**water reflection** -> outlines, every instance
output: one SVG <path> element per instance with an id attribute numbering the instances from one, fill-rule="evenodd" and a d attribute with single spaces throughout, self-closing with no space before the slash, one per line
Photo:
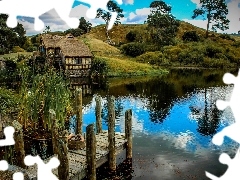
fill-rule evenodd
<path id="1" fill-rule="evenodd" d="M 230 97 L 232 86 L 227 86 L 222 83 L 222 77 L 225 72 L 193 71 L 174 71 L 170 72 L 169 76 L 161 78 L 131 79 L 119 80 L 117 79 L 109 80 L 108 88 L 104 91 L 95 91 L 93 98 L 85 101 L 83 118 L 84 122 L 84 132 L 87 125 L 95 122 L 95 98 L 99 93 L 102 97 L 102 108 L 103 129 L 107 130 L 107 95 L 114 95 L 116 99 L 115 105 L 116 115 L 116 131 L 124 132 L 124 112 L 128 109 L 132 109 L 133 114 L 134 152 L 133 162 L 134 176 L 132 179 L 192 179 L 205 179 L 205 170 L 219 176 L 226 170 L 226 166 L 219 163 L 218 158 L 221 152 L 225 151 L 233 156 L 238 145 L 230 139 L 226 139 L 222 147 L 218 147 L 212 144 L 211 140 L 213 135 L 235 121 L 230 109 L 219 111 L 216 107 L 215 103 L 217 99 L 226 99 Z"/>

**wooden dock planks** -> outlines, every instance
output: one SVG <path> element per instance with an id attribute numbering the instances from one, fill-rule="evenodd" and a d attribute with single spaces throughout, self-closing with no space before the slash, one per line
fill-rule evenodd
<path id="1" fill-rule="evenodd" d="M 85 148 L 81 150 L 69 150 L 68 152 L 69 164 L 69 176 L 71 180 L 78 180 L 84 178 L 87 174 L 86 153 L 86 148 Z M 103 131 L 102 133 L 96 134 L 96 166 L 97 168 L 108 161 L 108 131 Z M 126 142 L 125 135 L 126 134 L 117 132 L 118 133 L 115 133 L 116 155 L 122 152 L 125 148 Z M 28 174 L 30 180 L 37 180 L 37 165 L 32 166 L 28 167 L 25 171 L 26 174 Z M 53 169 L 53 173 L 57 176 L 58 176 L 58 169 Z M 45 160 L 44 161 L 46 164 L 52 157 Z"/>

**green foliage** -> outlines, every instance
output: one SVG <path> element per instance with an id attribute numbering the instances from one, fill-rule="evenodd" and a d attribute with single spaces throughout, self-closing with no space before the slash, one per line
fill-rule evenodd
<path id="1" fill-rule="evenodd" d="M 156 52 L 147 52 L 141 55 L 136 57 L 136 61 L 143 63 L 148 63 L 152 65 L 157 65 L 161 66 L 161 65 L 163 66 L 170 65 L 170 64 L 169 60 L 164 57 L 163 53 L 159 51 L 154 51 Z"/>
<path id="2" fill-rule="evenodd" d="M 20 46 L 14 46 L 12 49 L 13 54 L 14 53 L 21 52 L 25 52 L 25 50 L 24 49 L 19 47 Z"/>
<path id="3" fill-rule="evenodd" d="M 0 87 L 0 113 L 2 116 L 9 115 L 11 113 L 17 112 L 18 110 L 18 105 L 20 100 L 18 96 L 14 91 Z"/>
<path id="4" fill-rule="evenodd" d="M 188 49 L 184 50 L 180 53 L 179 54 L 178 58 L 179 62 L 184 64 L 187 65 L 187 64 L 192 65 L 190 64 L 194 65 L 193 64 L 197 65 L 202 63 L 204 59 L 204 54 L 202 53 L 197 52 L 199 51 L 189 50 L 191 49 Z"/>
<path id="5" fill-rule="evenodd" d="M 164 48 L 163 53 L 166 58 L 171 62 L 178 62 L 178 57 L 181 52 L 182 52 L 182 48 L 178 46 L 168 46 Z"/>
<path id="6" fill-rule="evenodd" d="M 103 58 L 97 57 L 96 56 L 92 62 L 91 67 L 91 75 L 94 76 L 106 76 L 108 73 L 108 67 L 106 62 Z"/>
<path id="7" fill-rule="evenodd" d="M 223 39 L 230 40 L 235 42 L 236 40 L 228 34 L 220 34 L 219 37 Z"/>
<path id="8" fill-rule="evenodd" d="M 206 68 L 231 68 L 235 66 L 228 61 L 229 60 L 222 59 L 212 58 L 206 57 L 205 59 L 204 57 L 204 61 L 202 65 L 202 66 Z"/>
<path id="9" fill-rule="evenodd" d="M 200 41 L 200 37 L 199 36 L 196 32 L 197 31 L 188 31 L 184 32 L 184 33 L 182 37 L 182 40 L 185 41 L 191 41 L 196 42 Z"/>
<path id="10" fill-rule="evenodd" d="M 82 30 L 78 28 L 76 29 L 69 29 L 64 32 L 66 36 L 66 34 L 71 34 L 75 37 L 82 36 L 80 35 L 84 34 L 83 30 Z"/>
<path id="11" fill-rule="evenodd" d="M 203 16 L 205 18 L 206 15 L 207 19 L 207 23 L 206 38 L 208 38 L 209 28 L 210 24 L 214 24 L 212 26 L 212 30 L 216 31 L 216 29 L 219 29 L 223 31 L 229 28 L 229 22 L 230 22 L 226 17 L 228 13 L 228 9 L 225 0 L 200 0 L 200 3 L 201 7 L 194 10 L 192 18 L 194 19 L 199 16 Z"/>
<path id="12" fill-rule="evenodd" d="M 138 56 L 144 53 L 145 51 L 144 45 L 142 43 L 138 43 L 132 42 L 133 43 L 128 43 L 121 46 L 121 48 L 120 48 L 122 52 L 126 55 L 134 57 Z"/>
<path id="13" fill-rule="evenodd" d="M 79 20 L 79 26 L 78 27 L 81 31 L 82 29 L 83 34 L 90 32 L 91 28 L 92 28 L 92 24 L 88 21 L 85 21 L 87 20 L 83 17 L 82 16 Z"/>
<path id="14" fill-rule="evenodd" d="M 71 93 L 68 87 L 68 83 L 64 79 L 62 75 L 57 73 L 52 69 L 43 74 L 39 74 L 34 77 L 32 85 L 29 89 L 24 78 L 22 80 L 21 91 L 20 93 L 22 101 L 21 106 L 21 110 L 19 114 L 20 122 L 26 124 L 26 121 L 35 123 L 39 123 L 42 121 L 45 128 L 51 129 L 52 124 L 49 113 L 50 108 L 51 109 L 55 110 L 57 122 L 60 127 L 63 127 L 66 121 L 71 110 L 71 105 L 70 101 Z M 43 114 L 41 117 L 41 108 L 43 108 Z M 25 75 L 24 71 L 23 69 L 23 78 Z"/>
<path id="15" fill-rule="evenodd" d="M 210 58 L 218 58 L 220 53 L 224 52 L 224 49 L 221 47 L 219 47 L 215 45 L 208 45 L 206 48 L 206 56 L 208 56 Z"/>
<path id="16" fill-rule="evenodd" d="M 8 17 L 8 15 L 4 14 L 0 14 L 0 48 L 1 46 L 0 52 L 2 54 L 10 53 L 8 52 L 11 51 L 14 46 L 24 47 L 23 46 L 26 40 L 25 31 L 23 27 L 23 25 L 18 23 L 16 27 L 14 28 L 10 28 L 6 25 L 6 21 Z"/>
<path id="17" fill-rule="evenodd" d="M 132 42 L 136 40 L 137 33 L 133 31 L 128 32 L 126 35 L 126 39 L 131 42 Z"/>
<path id="18" fill-rule="evenodd" d="M 147 22 L 148 26 L 151 36 L 152 41 L 161 47 L 169 45 L 174 45 L 175 43 L 174 37 L 175 38 L 177 34 L 177 33 L 180 23 L 171 13 L 171 6 L 168 6 L 165 2 L 161 1 L 154 1 L 150 4 L 151 12 L 149 16 L 148 14 Z"/>

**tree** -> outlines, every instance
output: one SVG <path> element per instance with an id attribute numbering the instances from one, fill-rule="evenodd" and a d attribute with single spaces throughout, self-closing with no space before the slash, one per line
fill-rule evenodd
<path id="1" fill-rule="evenodd" d="M 16 27 L 14 28 L 9 28 L 6 24 L 7 18 L 8 20 L 8 15 L 4 14 L 0 14 L 0 51 L 3 53 L 7 53 L 15 46 L 17 46 L 22 47 L 24 44 L 26 40 L 26 36 L 25 35 L 26 31 L 24 29 L 22 24 L 18 23 Z"/>
<path id="2" fill-rule="evenodd" d="M 209 32 L 210 23 L 214 23 L 212 26 L 212 30 L 216 31 L 216 29 L 219 29 L 223 31 L 229 28 L 229 22 L 230 22 L 226 17 L 226 16 L 228 13 L 227 4 L 226 6 L 225 0 L 200 0 L 201 7 L 194 10 L 192 18 L 194 19 L 200 15 L 204 17 L 205 15 L 207 18 L 207 23 L 206 38 L 208 38 Z"/>
<path id="3" fill-rule="evenodd" d="M 148 28 L 150 31 L 151 38 L 154 43 L 156 43 L 161 46 L 171 45 L 174 44 L 174 39 L 176 35 L 180 24 L 179 20 L 176 20 L 174 16 L 171 13 L 171 6 L 167 5 L 164 1 L 154 1 L 150 4 L 151 12 L 147 19 Z"/>
<path id="4" fill-rule="evenodd" d="M 123 12 L 123 11 L 117 4 L 117 3 L 111 0 L 110 0 L 107 5 L 108 10 L 111 11 L 109 12 L 104 10 L 100 9 L 97 10 L 97 14 L 96 18 L 102 18 L 106 23 L 105 30 L 106 28 L 106 36 L 108 40 L 110 40 L 108 26 L 110 22 L 112 16 L 111 13 L 109 13 L 112 12 L 116 12 L 117 13 L 117 17 L 115 22 L 113 23 L 116 25 L 121 23 L 119 19 L 124 17 Z"/>
<path id="5" fill-rule="evenodd" d="M 83 17 L 82 17 L 78 20 L 80 21 L 79 24 L 78 29 L 79 27 L 80 31 L 81 29 L 84 34 L 90 32 L 92 25 L 89 21 L 85 21 L 87 20 Z"/>
<path id="6" fill-rule="evenodd" d="M 44 31 L 42 32 L 46 34 L 50 32 L 51 32 L 51 30 L 50 26 L 46 26 Z"/>

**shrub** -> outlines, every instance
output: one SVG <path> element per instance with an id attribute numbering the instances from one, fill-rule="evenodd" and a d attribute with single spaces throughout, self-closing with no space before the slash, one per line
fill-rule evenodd
<path id="1" fill-rule="evenodd" d="M 185 41 L 192 41 L 196 42 L 200 41 L 200 37 L 199 36 L 196 32 L 197 31 L 188 31 L 184 32 L 184 33 L 182 37 L 182 40 Z"/>
<path id="2" fill-rule="evenodd" d="M 180 47 L 176 46 L 166 46 L 168 47 L 164 48 L 163 52 L 165 56 L 166 57 L 172 62 L 178 61 L 178 56 L 182 50 Z"/>
<path id="3" fill-rule="evenodd" d="M 227 34 L 223 34 L 219 35 L 220 38 L 233 41 L 235 42 L 236 40 L 234 38 Z"/>
<path id="4" fill-rule="evenodd" d="M 143 44 L 142 43 L 138 43 L 132 42 L 133 43 L 128 43 L 121 46 L 121 48 L 120 48 L 123 53 L 129 56 L 135 57 L 140 55 L 144 53 L 145 52 L 145 48 Z"/>
<path id="5" fill-rule="evenodd" d="M 206 57 L 205 59 L 204 57 L 203 65 L 202 63 L 203 67 L 212 68 L 226 68 L 233 67 L 232 63 L 231 65 L 229 61 L 223 59 L 219 59 Z"/>
<path id="6" fill-rule="evenodd" d="M 30 52 L 37 51 L 37 47 L 33 46 L 29 46 L 26 50 L 28 51 L 26 52 Z"/>
<path id="7" fill-rule="evenodd" d="M 187 49 L 188 50 L 184 50 L 180 53 L 179 54 L 178 59 L 180 63 L 189 64 L 198 64 L 202 63 L 204 59 L 204 54 L 202 53 L 197 52 L 199 51 L 194 51 Z"/>
<path id="8" fill-rule="evenodd" d="M 108 67 L 106 62 L 105 60 L 101 58 L 95 57 L 93 61 L 92 62 L 91 71 L 91 75 L 94 76 L 99 75 L 97 76 L 102 75 L 107 75 L 108 71 Z"/>
<path id="9" fill-rule="evenodd" d="M 224 52 L 224 49 L 223 48 L 212 45 L 208 45 L 206 48 L 206 56 L 209 56 L 207 57 L 212 58 L 216 57 L 216 54 Z"/>
<path id="10" fill-rule="evenodd" d="M 19 47 L 20 46 L 14 46 L 12 49 L 13 54 L 14 53 L 21 52 L 25 52 L 25 50 L 24 49 Z"/>
<path id="11" fill-rule="evenodd" d="M 137 36 L 136 32 L 132 31 L 128 32 L 126 35 L 126 39 L 131 42 L 132 42 L 136 40 L 136 36 Z"/>
<path id="12" fill-rule="evenodd" d="M 170 62 L 166 59 L 162 53 L 163 52 L 157 51 L 153 52 L 147 52 L 137 57 L 136 56 L 136 61 L 144 63 L 148 63 L 152 65 L 170 65 Z"/>

